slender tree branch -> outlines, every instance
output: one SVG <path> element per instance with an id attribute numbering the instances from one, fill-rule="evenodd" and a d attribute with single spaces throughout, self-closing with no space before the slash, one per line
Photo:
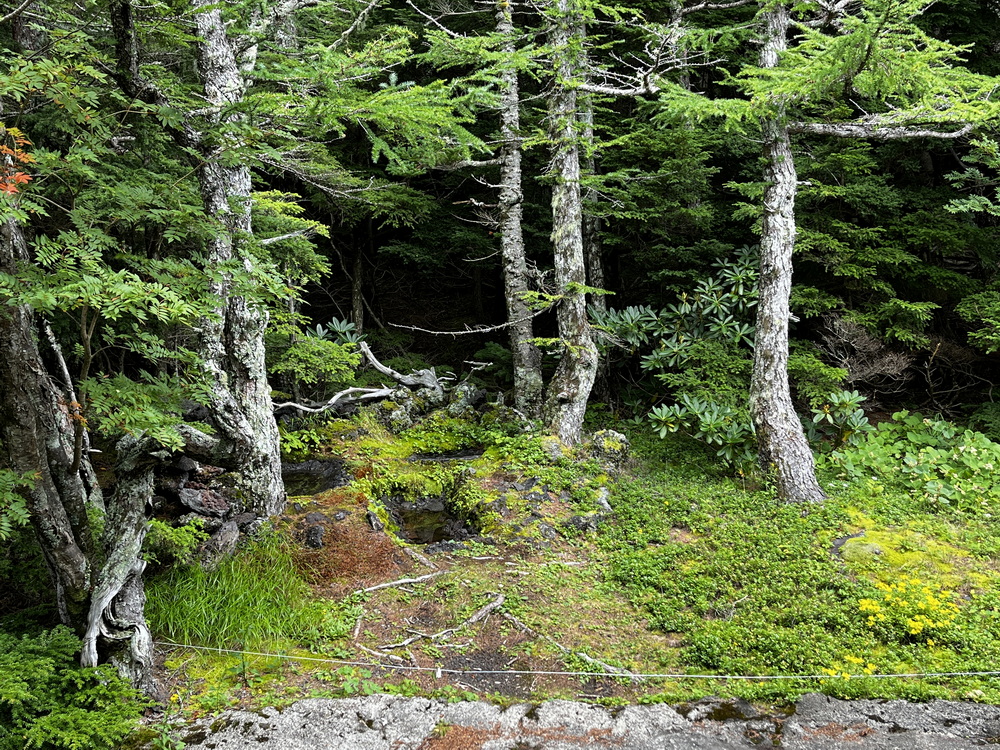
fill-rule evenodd
<path id="1" fill-rule="evenodd" d="M 429 21 L 435 26 L 453 38 L 460 38 L 463 36 L 453 31 L 442 25 L 439 21 L 423 11 L 419 8 L 410 0 L 406 0 L 407 4 L 414 10 Z"/>
<path id="2" fill-rule="evenodd" d="M 735 0 L 732 2 L 720 3 L 704 2 L 694 6 L 685 7 L 680 9 L 681 16 L 687 15 L 704 10 L 725 10 L 744 6 L 756 3 L 758 0 Z"/>
<path id="3" fill-rule="evenodd" d="M 859 138 L 883 141 L 912 138 L 956 139 L 969 134 L 975 127 L 971 124 L 967 124 L 955 131 L 941 131 L 917 127 L 893 125 L 880 126 L 876 120 L 868 123 L 818 123 L 792 122 L 787 125 L 790 133 L 805 133 L 850 138 Z"/>
<path id="4" fill-rule="evenodd" d="M 453 171 L 465 168 L 478 168 L 497 165 L 501 162 L 499 158 L 484 160 L 466 160 L 433 166 L 434 169 L 442 171 Z"/>
<path id="5" fill-rule="evenodd" d="M 349 38 L 367 19 L 370 14 L 382 0 L 370 0 L 369 4 L 359 13 L 353 22 L 341 35 L 341 36 L 328 47 L 329 51 L 334 51 L 344 44 Z"/>
<path id="6" fill-rule="evenodd" d="M 21 5 L 16 8 L 12 11 L 0 18 L 0 24 L 4 23 L 16 17 L 26 10 L 35 0 L 24 0 Z"/>
<path id="7" fill-rule="evenodd" d="M 316 235 L 316 230 L 313 228 L 306 228 L 281 235 L 260 240 L 260 244 L 265 246 L 283 241 L 300 237 L 311 238 Z"/>

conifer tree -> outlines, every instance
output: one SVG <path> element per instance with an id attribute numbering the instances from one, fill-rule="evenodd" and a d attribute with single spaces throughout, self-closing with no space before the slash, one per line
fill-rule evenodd
<path id="1" fill-rule="evenodd" d="M 974 124 L 996 116 L 998 105 L 989 100 L 997 82 L 961 69 L 961 48 L 929 37 L 912 22 L 928 5 L 921 0 L 867 0 L 856 12 L 847 13 L 847 4 L 819 5 L 811 15 L 793 24 L 787 3 L 769 1 L 762 4 L 759 19 L 764 37 L 759 69 L 746 74 L 745 86 L 761 116 L 765 164 L 759 302 L 750 399 L 762 467 L 775 473 L 779 496 L 790 502 L 816 502 L 825 497 L 816 479 L 813 460 L 790 396 L 787 370 L 789 305 L 796 226 L 794 212 L 797 179 L 790 135 L 796 133 L 879 140 L 907 138 L 958 138 L 971 132 Z M 795 45 L 788 49 L 789 28 L 796 29 Z"/>

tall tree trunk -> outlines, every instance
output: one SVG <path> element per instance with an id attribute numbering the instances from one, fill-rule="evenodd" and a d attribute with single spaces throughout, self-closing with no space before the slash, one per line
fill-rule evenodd
<path id="1" fill-rule="evenodd" d="M 93 546 L 87 515 L 87 506 L 90 490 L 80 470 L 74 471 L 74 428 L 69 416 L 70 408 L 46 369 L 37 344 L 34 312 L 26 305 L 0 306 L 0 464 L 16 473 L 34 475 L 34 484 L 24 492 L 32 524 L 54 583 L 57 606 L 62 622 L 78 629 L 84 620 L 94 571 L 91 561 Z M 12 218 L 6 218 L 0 225 L 0 273 L 17 274 L 17 263 L 27 261 L 27 246 L 22 227 Z M 82 457 L 81 465 L 89 459 Z"/>
<path id="2" fill-rule="evenodd" d="M 352 321 L 358 334 L 363 333 L 365 328 L 363 285 L 364 271 L 364 246 L 358 242 L 352 265 L 351 287 L 352 313 Z"/>
<path id="3" fill-rule="evenodd" d="M 553 221 L 552 237 L 557 288 L 562 297 L 557 309 L 558 330 L 563 352 L 547 393 L 544 416 L 547 426 L 566 444 L 575 444 L 580 440 L 584 415 L 596 374 L 599 357 L 593 342 L 587 317 L 585 296 L 579 289 L 586 279 L 583 249 L 579 135 L 577 131 L 578 107 L 576 87 L 583 78 L 582 40 L 579 35 L 583 25 L 577 0 L 554 0 L 555 11 L 549 36 L 555 76 L 549 96 L 549 138 L 551 142 L 552 209 Z"/>
<path id="4" fill-rule="evenodd" d="M 528 291 L 526 259 L 522 227 L 523 206 L 520 125 L 519 111 L 520 101 L 517 70 L 512 67 L 503 71 L 501 81 L 501 115 L 500 188 L 499 200 L 500 220 L 499 227 L 507 314 L 513 362 L 515 407 L 531 419 L 541 417 L 544 384 L 541 367 L 542 353 L 532 341 L 534 335 L 531 313 L 524 298 Z M 506 39 L 504 49 L 512 58 L 515 52 L 514 29 L 510 4 L 507 0 L 500 0 L 497 7 L 497 31 Z"/>
<path id="5" fill-rule="evenodd" d="M 225 302 L 214 318 L 201 321 L 200 352 L 213 382 L 210 409 L 223 439 L 224 447 L 238 467 L 237 489 L 246 508 L 261 516 L 272 516 L 284 508 L 285 496 L 281 474 L 279 436 L 273 413 L 265 365 L 264 334 L 268 318 L 267 310 L 244 297 L 232 293 L 230 278 L 223 276 L 212 283 L 212 293 Z M 205 153 L 205 161 L 198 173 L 201 191 L 207 213 L 219 222 L 221 230 L 209 242 L 206 259 L 212 267 L 238 260 L 248 272 L 253 271 L 254 260 L 240 244 L 252 235 L 250 216 L 251 172 L 246 164 L 224 164 L 219 160 L 220 152 Z M 238 63 L 232 40 L 227 34 L 220 7 L 200 0 L 195 3 L 198 36 L 197 61 L 208 103 L 222 111 L 242 102 L 246 85 L 239 65 L 253 65 L 244 50 Z M 222 117 L 234 123 L 236 115 L 228 114 Z"/>
<path id="6" fill-rule="evenodd" d="M 600 235 L 601 221 L 594 211 L 597 200 L 597 192 L 592 188 L 587 187 L 583 192 L 583 244 L 588 286 L 600 289 L 605 289 L 605 278 L 602 257 L 603 250 Z M 591 176 L 596 174 L 597 167 L 594 152 L 594 115 L 593 96 L 585 95 L 581 102 L 580 120 L 582 127 L 581 137 L 584 145 L 585 153 L 582 169 L 584 174 Z M 592 294 L 587 302 L 601 312 L 608 310 L 605 295 Z"/>
<path id="7" fill-rule="evenodd" d="M 792 259 L 796 230 L 794 213 L 797 179 L 788 129 L 782 107 L 777 107 L 774 115 L 762 119 L 765 166 L 764 212 L 760 256 L 759 297 L 756 336 L 750 394 L 750 409 L 756 431 L 760 463 L 764 471 L 775 474 L 778 496 L 789 502 L 819 502 L 825 498 L 816 478 L 814 459 L 791 399 L 787 370 L 788 350 L 789 302 L 792 278 Z M 760 67 L 775 68 L 786 46 L 788 10 L 780 1 L 761 13 L 765 28 Z"/>
<path id="8" fill-rule="evenodd" d="M 601 220 L 596 214 L 597 191 L 591 187 L 586 187 L 582 195 L 583 213 L 582 226 L 583 248 L 586 270 L 587 285 L 597 289 L 605 289 L 606 284 L 602 257 L 603 251 L 600 233 L 601 229 Z M 597 171 L 597 163 L 594 151 L 595 138 L 594 129 L 594 113 L 593 94 L 582 97 L 580 104 L 580 121 L 582 128 L 581 136 L 584 149 L 582 171 L 585 176 L 595 176 Z M 610 382 L 610 363 L 606 357 L 599 361 L 593 388 L 594 397 L 601 402 L 608 403 L 613 399 Z M 607 311 L 608 307 L 605 294 L 589 294 L 587 298 L 588 305 L 600 313 Z M 581 36 L 585 36 L 585 27 L 581 32 Z"/>

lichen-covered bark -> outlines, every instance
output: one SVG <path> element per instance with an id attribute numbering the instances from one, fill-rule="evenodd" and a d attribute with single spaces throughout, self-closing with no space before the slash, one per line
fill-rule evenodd
<path id="1" fill-rule="evenodd" d="M 151 695 L 155 695 L 156 687 L 153 677 L 153 642 L 144 616 L 145 596 L 142 575 L 147 563 L 140 556 L 147 529 L 146 509 L 153 496 L 153 469 L 157 460 L 148 454 L 156 445 L 130 436 L 119 441 L 115 468 L 116 486 L 113 497 L 109 500 L 102 542 L 104 556 L 91 596 L 80 664 L 93 667 L 100 662 L 109 662 L 136 687 Z"/>
<path id="2" fill-rule="evenodd" d="M 556 285 L 563 297 L 557 308 L 558 329 L 563 348 L 562 356 L 548 388 L 544 414 L 546 424 L 564 443 L 574 444 L 580 441 L 584 415 L 597 371 L 598 357 L 587 318 L 585 296 L 577 286 L 585 284 L 586 277 L 583 250 L 579 135 L 577 131 L 578 105 L 576 87 L 582 79 L 582 18 L 575 0 L 555 0 L 553 24 L 549 37 L 555 77 L 549 95 L 549 136 L 551 144 L 552 210 L 553 221 L 552 236 Z"/>
<path id="3" fill-rule="evenodd" d="M 0 465 L 22 474 L 35 475 L 35 483 L 25 494 L 33 525 L 53 580 L 61 619 L 68 625 L 79 625 L 87 604 L 93 572 L 89 557 L 93 547 L 85 506 L 92 491 L 80 470 L 72 471 L 74 452 L 74 432 L 67 405 L 45 367 L 37 344 L 34 313 L 26 305 L 0 306 Z M 27 246 L 22 227 L 11 217 L 0 223 L 0 271 L 15 275 L 18 263 L 27 259 Z"/>
<path id="4" fill-rule="evenodd" d="M 593 188 L 588 188 L 583 191 L 583 242 L 587 281 L 589 286 L 599 289 L 605 289 L 605 276 L 602 256 L 603 250 L 600 233 L 601 225 L 600 219 L 593 211 L 598 198 L 597 193 Z M 583 162 L 583 173 L 589 175 L 595 175 L 598 167 L 593 153 L 594 141 L 594 109 L 592 96 L 586 96 L 581 103 L 580 120 L 582 127 L 582 140 L 586 151 Z M 589 303 L 596 309 L 604 312 L 607 308 L 605 295 L 595 294 L 590 296 Z"/>
<path id="5" fill-rule="evenodd" d="M 788 130 L 783 112 L 779 107 L 775 114 L 761 119 L 765 162 L 764 212 L 760 256 L 759 296 L 756 337 L 750 395 L 751 414 L 756 430 L 760 463 L 765 472 L 774 474 L 778 495 L 788 502 L 818 502 L 825 498 L 816 478 L 814 459 L 791 399 L 787 370 L 788 348 L 789 302 L 792 278 L 792 259 L 796 230 L 794 212 L 797 179 Z M 775 67 L 786 44 L 788 12 L 781 2 L 761 12 L 765 25 L 764 44 L 761 55 L 761 68 Z"/>
<path id="6" fill-rule="evenodd" d="M 500 219 L 499 227 L 506 303 L 513 363 L 515 406 L 529 418 L 541 417 L 544 384 L 541 367 L 541 351 L 532 343 L 533 329 L 531 312 L 525 302 L 525 294 L 528 290 L 526 261 L 522 227 L 523 204 L 520 132 L 520 100 L 517 70 L 508 67 L 501 75 L 501 122 L 500 187 L 499 201 Z M 514 51 L 512 11 L 509 2 L 500 0 L 497 11 L 497 32 L 506 38 L 505 49 L 512 56 Z"/>
<path id="7" fill-rule="evenodd" d="M 211 292 L 224 302 L 213 319 L 202 320 L 199 349 L 214 386 L 209 407 L 223 439 L 223 448 L 238 472 L 236 487 L 246 508 L 262 516 L 276 515 L 284 508 L 285 496 L 280 470 L 279 436 L 273 413 L 265 366 L 264 333 L 268 318 L 266 309 L 233 292 L 230 276 L 222 275 L 213 282 Z M 243 163 L 233 165 L 219 161 L 220 153 L 208 153 L 198 173 L 203 202 L 207 213 L 219 222 L 220 230 L 210 241 L 206 253 L 209 266 L 221 266 L 237 260 L 248 273 L 254 271 L 252 258 L 241 246 L 241 242 L 251 236 L 250 210 L 251 180 L 250 167 Z M 208 102 L 220 111 L 242 102 L 246 85 L 218 5 L 196 1 L 196 25 L 200 40 L 197 46 L 197 62 Z M 216 124 L 223 126 L 235 122 L 235 114 L 219 115 Z"/>
<path id="8" fill-rule="evenodd" d="M 36 477 L 32 486 L 25 493 L 31 522 L 53 581 L 56 604 L 63 623 L 86 635 L 81 663 L 85 666 L 96 664 L 97 635 L 90 639 L 95 612 L 104 622 L 127 623 L 144 637 L 132 638 L 131 647 L 113 655 L 112 663 L 132 684 L 152 694 L 152 643 L 144 620 L 140 549 L 145 529 L 145 507 L 152 494 L 152 473 L 142 499 L 128 508 L 129 523 L 122 522 L 123 507 L 118 503 L 120 492 L 106 506 L 87 452 L 78 450 L 89 442 L 80 440 L 79 408 L 66 402 L 75 399 L 67 367 L 51 329 L 46 325 L 46 337 L 40 336 L 34 313 L 27 305 L 0 306 L 0 466 Z M 31 261 L 23 226 L 9 216 L 0 223 L 0 271 L 16 275 L 19 265 Z M 93 540 L 89 510 L 105 513 L 104 554 L 99 554 Z M 47 340 L 58 364 L 55 378 L 48 372 L 37 342 Z M 105 587 L 108 570 L 129 570 L 123 586 Z M 69 390 L 63 392 L 56 378 L 63 377 Z"/>

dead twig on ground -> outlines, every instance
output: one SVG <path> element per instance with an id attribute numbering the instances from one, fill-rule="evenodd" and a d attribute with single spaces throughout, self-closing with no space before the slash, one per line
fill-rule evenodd
<path id="1" fill-rule="evenodd" d="M 404 648 L 417 641 L 424 638 L 435 641 L 485 619 L 489 614 L 504 604 L 505 598 L 504 594 L 499 594 L 495 599 L 485 605 L 471 616 L 457 626 L 445 629 L 433 634 L 421 633 L 415 630 L 415 635 L 398 643 L 385 645 L 379 647 L 384 650 L 399 648 Z"/>
<path id="2" fill-rule="evenodd" d="M 350 596 L 363 593 L 369 593 L 388 588 L 405 586 L 405 585 L 424 582 L 442 575 L 448 571 L 438 571 L 414 578 L 406 578 L 380 584 L 353 592 Z"/>
<path id="3" fill-rule="evenodd" d="M 536 637 L 544 639 L 553 645 L 562 653 L 572 655 L 600 669 L 610 675 L 629 678 L 634 683 L 642 682 L 642 678 L 628 670 L 605 663 L 582 652 L 572 651 L 550 637 L 535 630 L 514 616 L 506 612 L 501 615 L 523 631 Z"/>

